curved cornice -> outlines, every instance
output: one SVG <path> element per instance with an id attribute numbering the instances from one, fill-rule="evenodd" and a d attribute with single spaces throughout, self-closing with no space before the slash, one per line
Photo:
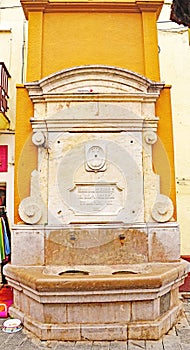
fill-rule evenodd
<path id="1" fill-rule="evenodd" d="M 40 80 L 26 83 L 25 86 L 29 92 L 29 94 L 32 99 L 38 96 L 46 96 L 66 94 L 114 94 L 124 94 L 153 95 L 151 94 L 159 95 L 165 84 L 159 82 L 155 82 L 137 73 L 124 69 L 116 67 L 100 65 L 88 65 L 86 66 L 80 66 L 67 69 L 54 73 Z"/>
<path id="2" fill-rule="evenodd" d="M 28 20 L 28 13 L 31 12 L 56 13 L 62 12 L 122 12 L 122 13 L 126 12 L 130 13 L 152 12 L 156 12 L 158 18 L 160 13 L 164 0 L 138 1 L 131 0 L 125 1 L 127 0 L 119 1 L 100 1 L 102 0 L 96 1 L 87 1 L 89 0 L 81 1 L 77 1 L 49 0 L 37 0 L 33 1 L 25 0 L 20 0 L 26 17 Z"/>

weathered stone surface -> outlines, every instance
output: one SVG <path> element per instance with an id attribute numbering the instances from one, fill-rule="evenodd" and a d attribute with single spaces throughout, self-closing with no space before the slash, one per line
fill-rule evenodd
<path id="1" fill-rule="evenodd" d="M 130 321 L 131 313 L 131 306 L 130 302 L 126 303 L 116 302 L 118 303 L 102 303 L 84 304 L 72 305 L 72 304 L 67 307 L 68 323 L 79 323 L 84 324 L 89 323 L 97 323 L 101 324 L 114 323 L 122 323 Z"/>
<path id="2" fill-rule="evenodd" d="M 149 261 L 161 261 L 165 262 L 170 261 L 178 261 L 180 258 L 180 239 L 179 228 L 177 223 L 174 223 L 170 222 L 172 223 L 163 224 L 159 226 L 157 225 L 149 224 L 148 226 L 149 248 Z"/>
<path id="3" fill-rule="evenodd" d="M 19 265 L 44 265 L 44 229 L 41 227 L 35 227 L 25 225 L 23 226 L 19 225 L 13 228 L 12 240 L 12 248 L 13 252 L 11 258 L 12 264 Z"/>
<path id="4" fill-rule="evenodd" d="M 83 228 L 79 226 L 49 232 L 45 239 L 46 259 L 46 265 L 83 265 L 90 264 L 95 265 L 114 264 L 143 263 L 148 261 L 148 240 L 146 230 L 139 230 L 135 228 L 124 229 L 118 225 L 106 229 L 106 225 L 100 228 L 93 227 Z"/>
<path id="5" fill-rule="evenodd" d="M 132 321 L 140 321 L 145 320 L 143 321 L 149 320 L 153 320 L 157 319 L 160 315 L 160 306 L 159 299 L 155 299 L 155 300 L 144 301 L 144 303 L 141 302 L 143 301 L 136 301 L 132 302 L 132 314 L 131 312 L 132 317 Z"/>
<path id="6" fill-rule="evenodd" d="M 83 325 L 81 328 L 81 333 L 82 339 L 86 339 L 91 340 L 95 339 L 98 340 L 127 340 L 127 325 L 117 324 L 105 324 L 101 325 Z"/>

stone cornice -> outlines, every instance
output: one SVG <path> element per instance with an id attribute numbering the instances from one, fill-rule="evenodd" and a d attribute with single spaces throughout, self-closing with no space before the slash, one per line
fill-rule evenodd
<path id="1" fill-rule="evenodd" d="M 159 93 L 141 94 L 121 94 L 123 93 L 117 94 L 104 94 L 83 93 L 79 94 L 49 94 L 41 96 L 34 96 L 30 95 L 30 97 L 33 103 L 49 103 L 74 102 L 107 102 L 111 103 L 116 102 L 125 102 L 151 103 L 155 103 L 159 96 Z"/>
<path id="2" fill-rule="evenodd" d="M 31 118 L 30 121 L 34 132 L 40 131 L 45 132 L 77 132 L 115 132 L 132 131 L 141 132 L 147 130 L 152 130 L 156 132 L 159 118 L 154 116 L 154 119 L 148 118 L 126 119 L 124 115 L 122 119 L 106 119 L 102 117 L 98 119 L 89 119 L 75 120 L 59 118 L 53 118 L 39 119 Z"/>
<path id="3" fill-rule="evenodd" d="M 164 0 L 138 1 L 131 0 L 125 1 L 127 0 L 119 1 L 87 1 L 68 1 L 56 0 L 58 1 L 50 0 L 36 0 L 35 2 L 30 0 L 20 0 L 26 17 L 28 20 L 28 13 L 31 12 L 57 13 L 62 12 L 107 12 L 122 12 L 122 13 L 126 12 L 131 13 L 152 12 L 156 12 L 157 16 L 158 16 L 161 10 Z"/>

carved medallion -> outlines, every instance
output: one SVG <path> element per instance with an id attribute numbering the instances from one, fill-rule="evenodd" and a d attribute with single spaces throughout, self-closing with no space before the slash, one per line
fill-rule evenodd
<path id="1" fill-rule="evenodd" d="M 105 150 L 102 146 L 95 144 L 91 146 L 87 145 L 86 146 L 86 170 L 88 171 L 92 171 L 96 172 L 98 171 L 102 171 L 106 170 L 106 166 L 105 168 L 106 163 L 106 159 Z"/>

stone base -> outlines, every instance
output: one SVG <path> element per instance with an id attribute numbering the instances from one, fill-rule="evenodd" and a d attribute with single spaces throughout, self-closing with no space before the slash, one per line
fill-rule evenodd
<path id="1" fill-rule="evenodd" d="M 67 266 L 47 267 L 18 267 L 9 264 L 5 266 L 4 271 L 8 282 L 14 289 L 14 304 L 10 309 L 10 315 L 20 319 L 25 327 L 42 340 L 110 340 L 143 339 L 158 339 L 170 329 L 177 321 L 181 311 L 181 306 L 178 296 L 178 290 L 187 274 L 187 263 L 182 261 L 177 263 L 169 263 L 141 264 L 141 269 L 137 270 L 137 265 L 111 266 L 109 271 L 106 266 L 78 266 L 73 270 L 68 270 Z"/>
<path id="2" fill-rule="evenodd" d="M 92 341 L 125 340 L 129 339 L 142 340 L 156 340 L 169 331 L 179 318 L 181 313 L 181 304 L 168 311 L 165 315 L 154 321 L 122 323 L 100 324 L 51 324 L 38 322 L 21 312 L 17 308 L 11 307 L 10 310 L 10 315 L 16 318 L 22 319 L 25 327 L 39 338 L 42 340 L 49 340 L 84 341 L 88 340 Z"/>

